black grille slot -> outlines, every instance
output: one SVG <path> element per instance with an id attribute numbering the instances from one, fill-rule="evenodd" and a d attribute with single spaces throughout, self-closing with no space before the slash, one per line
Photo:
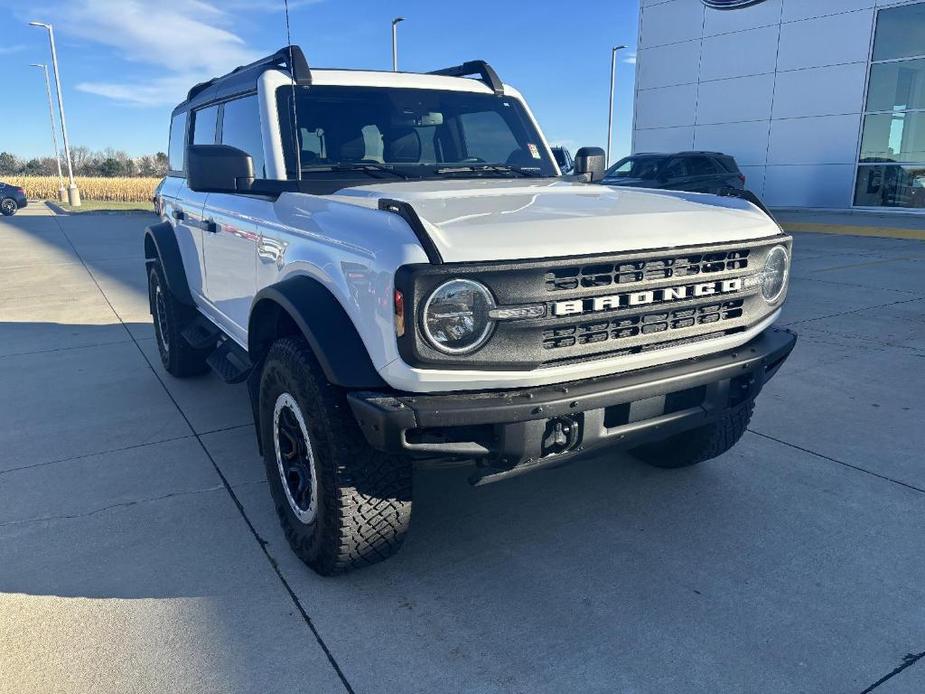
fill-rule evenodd
<path id="1" fill-rule="evenodd" d="M 587 345 L 610 341 L 619 341 L 646 335 L 654 336 L 673 331 L 704 325 L 710 325 L 741 318 L 744 313 L 744 299 L 738 299 L 708 305 L 615 318 L 611 320 L 600 320 L 543 330 L 543 345 L 545 349 L 552 350 L 579 345 Z"/>
<path id="2" fill-rule="evenodd" d="M 718 251 L 705 254 L 676 257 L 672 256 L 636 261 L 622 261 L 618 263 L 552 269 L 545 273 L 545 287 L 550 292 L 574 290 L 580 288 L 593 288 L 663 280 L 675 278 L 742 270 L 748 268 L 749 249 L 738 249 L 729 251 Z"/>

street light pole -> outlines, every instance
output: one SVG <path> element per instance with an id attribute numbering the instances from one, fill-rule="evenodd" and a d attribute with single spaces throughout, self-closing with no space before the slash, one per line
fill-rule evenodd
<path id="1" fill-rule="evenodd" d="M 397 25 L 406 19 L 403 17 L 397 17 L 391 21 L 392 39 L 392 71 L 398 71 L 398 62 L 397 39 Z"/>
<path id="2" fill-rule="evenodd" d="M 606 153 L 606 167 L 609 167 L 611 163 L 611 148 L 613 133 L 614 100 L 615 94 L 616 60 L 617 52 L 625 48 L 625 45 L 621 45 L 612 48 L 611 72 L 608 127 L 608 131 Z"/>
<path id="3" fill-rule="evenodd" d="M 59 181 L 58 196 L 60 202 L 64 202 L 67 200 L 63 180 L 63 176 L 61 166 L 60 156 L 58 148 L 54 111 L 47 65 L 43 64 L 31 64 L 30 66 L 40 68 L 43 70 L 49 109 L 52 137 L 58 177 Z"/>
<path id="4" fill-rule="evenodd" d="M 47 29 L 48 31 L 53 70 L 56 84 L 56 88 L 66 161 L 69 176 L 68 201 L 71 206 L 79 207 L 81 204 L 79 191 L 73 177 L 73 171 L 63 100 L 53 29 L 52 25 L 47 23 L 32 21 L 28 25 Z"/>

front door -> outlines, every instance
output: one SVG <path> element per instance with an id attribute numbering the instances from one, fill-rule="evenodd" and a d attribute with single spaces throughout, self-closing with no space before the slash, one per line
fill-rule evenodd
<path id="1" fill-rule="evenodd" d="M 241 344 L 246 345 L 247 324 L 252 301 L 256 291 L 257 243 L 259 239 L 256 216 L 265 212 L 256 208 L 263 208 L 267 205 L 266 201 L 246 196 L 217 193 L 211 193 L 208 198 L 203 214 L 201 225 L 205 259 L 206 293 L 210 307 L 214 313 L 213 317 L 223 330 Z"/>

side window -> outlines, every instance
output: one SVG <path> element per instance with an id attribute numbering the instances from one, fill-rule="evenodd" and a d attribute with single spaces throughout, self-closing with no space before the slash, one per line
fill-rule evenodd
<path id="1" fill-rule="evenodd" d="M 249 154 L 253 160 L 255 176 L 259 178 L 266 178 L 261 126 L 260 121 L 257 95 L 254 95 L 226 102 L 224 106 L 221 135 L 221 143 L 227 145 L 235 147 Z"/>
<path id="2" fill-rule="evenodd" d="M 697 157 L 691 157 L 688 161 L 690 175 L 695 176 L 712 175 L 720 172 L 712 160 L 707 157 L 699 156 Z"/>
<path id="3" fill-rule="evenodd" d="M 466 153 L 469 158 L 476 158 L 488 163 L 503 164 L 507 163 L 512 154 L 520 148 L 510 127 L 504 122 L 504 118 L 496 111 L 484 111 L 459 114 L 459 119 L 465 144 Z"/>
<path id="4" fill-rule="evenodd" d="M 193 131 L 193 135 L 192 144 L 215 144 L 215 140 L 218 112 L 218 106 L 212 106 L 194 112 Z"/>
<path id="5" fill-rule="evenodd" d="M 686 160 L 682 158 L 675 158 L 670 161 L 665 168 L 663 173 L 664 177 L 670 179 L 683 178 L 690 175 Z"/>
<path id="6" fill-rule="evenodd" d="M 168 167 L 171 172 L 182 172 L 184 167 L 186 136 L 187 113 L 183 112 L 174 116 L 171 122 L 168 152 Z"/>

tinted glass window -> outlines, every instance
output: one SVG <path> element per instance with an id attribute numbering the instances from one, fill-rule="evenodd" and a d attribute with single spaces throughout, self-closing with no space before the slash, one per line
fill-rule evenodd
<path id="1" fill-rule="evenodd" d="M 478 164 L 505 165 L 548 176 L 554 175 L 553 163 L 542 144 L 542 140 L 517 99 L 488 94 L 424 89 L 330 86 L 314 86 L 296 89 L 297 114 L 300 136 L 298 144 L 303 172 L 323 173 L 321 168 L 362 163 L 379 163 L 411 177 L 466 176 L 469 168 L 477 175 Z M 277 91 L 281 131 L 288 176 L 295 176 L 295 145 L 292 134 L 292 89 L 285 87 Z M 495 170 L 490 175 L 506 175 Z"/>
<path id="2" fill-rule="evenodd" d="M 200 110 L 194 112 L 193 131 L 193 144 L 215 144 L 215 139 L 218 111 L 218 106 L 213 106 L 208 108 Z"/>
<path id="3" fill-rule="evenodd" d="M 174 172 L 181 172 L 184 168 L 184 164 L 186 137 L 187 112 L 176 115 L 172 120 L 170 131 L 168 155 L 168 165 L 170 170 Z"/>
<path id="4" fill-rule="evenodd" d="M 878 15 L 873 58 L 876 61 L 917 56 L 925 56 L 925 3 L 909 5 L 881 10 Z"/>
<path id="5" fill-rule="evenodd" d="M 664 172 L 664 176 L 670 179 L 682 178 L 690 175 L 688 167 L 687 160 L 683 158 L 675 158 L 668 163 Z"/>
<path id="6" fill-rule="evenodd" d="M 727 172 L 736 173 L 740 172 L 737 164 L 734 158 L 730 156 L 723 156 L 713 160 L 716 164 Z"/>
<path id="7" fill-rule="evenodd" d="M 265 171 L 262 136 L 259 114 L 258 99 L 256 95 L 225 102 L 220 143 L 238 148 L 251 156 L 253 160 L 255 174 L 257 178 L 265 178 Z"/>
<path id="8" fill-rule="evenodd" d="M 863 165 L 858 168 L 858 172 L 854 204 L 859 206 L 874 207 L 886 207 L 925 208 L 925 166 L 877 165 Z"/>
<path id="9" fill-rule="evenodd" d="M 605 175 L 605 179 L 610 178 L 627 178 L 652 179 L 656 177 L 658 172 L 659 167 L 664 160 L 664 157 L 650 156 L 639 156 L 637 157 L 628 157 L 619 161 L 608 170 Z"/>
<path id="10" fill-rule="evenodd" d="M 486 162 L 507 163 L 514 152 L 520 148 L 509 128 L 505 125 L 503 117 L 495 110 L 461 114 L 459 118 L 464 139 L 466 159 L 475 159 Z"/>
<path id="11" fill-rule="evenodd" d="M 868 111 L 885 111 L 915 109 L 925 109 L 925 59 L 919 59 L 890 63 L 873 64 L 871 67 L 867 106 Z"/>
<path id="12" fill-rule="evenodd" d="M 918 163 L 925 162 L 925 112 L 899 112 L 893 113 L 866 115 L 861 150 L 861 162 L 903 162 Z"/>
<path id="13" fill-rule="evenodd" d="M 690 175 L 698 176 L 709 175 L 719 173 L 719 170 L 711 159 L 707 157 L 690 157 L 687 162 Z"/>

